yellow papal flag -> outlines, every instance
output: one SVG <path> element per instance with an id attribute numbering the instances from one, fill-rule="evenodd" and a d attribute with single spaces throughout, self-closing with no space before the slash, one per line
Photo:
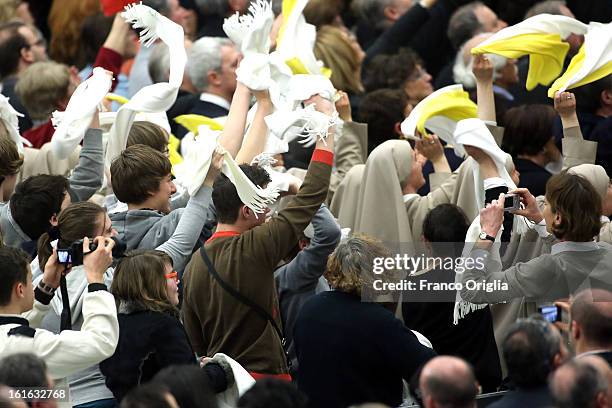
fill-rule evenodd
<path id="1" fill-rule="evenodd" d="M 515 25 L 507 27 L 496 33 L 479 45 L 471 50 L 472 55 L 488 53 L 501 55 L 508 58 L 519 58 L 529 54 L 529 67 L 526 84 L 526 90 L 533 90 L 538 84 L 548 86 L 560 75 L 563 70 L 565 59 L 570 45 L 564 41 L 570 34 L 585 34 L 587 30 L 586 25 L 570 17 L 559 15 L 542 14 L 534 16 Z"/>
<path id="2" fill-rule="evenodd" d="M 588 27 L 588 31 L 585 37 L 585 41 L 578 53 L 573 58 L 565 73 L 553 83 L 548 92 L 549 97 L 554 98 L 556 92 L 562 92 L 566 90 L 576 88 L 598 80 L 612 74 L 612 23 L 604 24 L 595 22 L 591 22 Z"/>
<path id="3" fill-rule="evenodd" d="M 468 93 L 464 91 L 462 85 L 450 85 L 434 92 L 416 105 L 408 117 L 402 122 L 401 127 L 402 133 L 407 137 L 413 139 L 418 139 L 417 134 L 417 130 L 422 135 L 426 135 L 426 128 L 433 132 L 441 139 L 451 146 L 455 146 L 454 136 L 453 136 L 458 122 L 462 120 L 477 117 L 477 106 L 469 97 Z"/>

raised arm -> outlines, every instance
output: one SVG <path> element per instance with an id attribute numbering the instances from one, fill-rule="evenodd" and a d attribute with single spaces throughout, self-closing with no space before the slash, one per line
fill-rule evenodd
<path id="1" fill-rule="evenodd" d="M 546 292 L 554 278 L 555 271 L 549 259 L 545 257 L 538 257 L 526 263 L 519 263 L 503 271 L 493 272 L 488 271 L 491 258 L 490 250 L 494 244 L 489 240 L 478 239 L 469 257 L 470 263 L 466 262 L 466 269 L 461 278 L 463 288 L 460 292 L 462 299 L 474 303 L 496 303 L 522 297 L 536 298 Z M 494 238 L 498 233 L 503 221 L 505 195 L 500 193 L 499 199 L 493 201 L 480 211 L 480 217 L 481 231 Z M 527 209 L 521 213 L 534 221 L 539 217 L 539 210 L 534 210 L 535 198 L 525 189 L 519 189 Z"/>
<path id="2" fill-rule="evenodd" d="M 349 98 L 345 92 L 340 92 L 341 96 L 336 103 L 336 108 L 340 117 L 344 122 L 341 134 L 336 145 L 335 158 L 335 166 L 336 170 L 331 179 L 328 197 L 326 203 L 330 203 L 338 186 L 353 166 L 360 164 L 364 164 L 367 158 L 367 146 L 368 140 L 367 125 L 361 123 L 353 122 Z"/>
<path id="3" fill-rule="evenodd" d="M 174 268 L 178 271 L 182 271 L 186 265 L 191 256 L 192 251 L 200 235 L 205 223 L 210 217 L 212 212 L 210 209 L 212 205 L 212 187 L 214 182 L 220 171 L 223 160 L 222 149 L 217 149 L 213 155 L 212 162 L 202 186 L 189 201 L 174 232 L 169 240 L 160 245 L 155 249 L 165 252 L 172 258 Z"/>
<path id="4" fill-rule="evenodd" d="M 220 144 L 229 152 L 232 157 L 236 157 L 242 145 L 244 134 L 247 115 L 249 108 L 251 94 L 249 89 L 241 83 L 237 81 L 237 86 L 232 99 L 229 112 L 220 141 Z"/>
<path id="5" fill-rule="evenodd" d="M 121 68 L 126 52 L 128 42 L 132 40 L 130 37 L 130 26 L 121 16 L 119 12 L 115 17 L 110 31 L 103 45 L 98 52 L 94 63 L 94 67 L 101 67 L 113 73 L 113 84 L 111 91 L 116 87 Z"/>
<path id="6" fill-rule="evenodd" d="M 490 60 L 484 55 L 474 55 L 473 66 L 472 71 L 476 78 L 477 96 L 478 118 L 484 121 L 496 122 L 496 116 L 494 96 L 493 85 L 493 66 Z"/>
<path id="7" fill-rule="evenodd" d="M 268 129 L 266 124 L 264 118 L 272 113 L 273 107 L 268 90 L 264 91 L 253 91 L 257 101 L 257 107 L 254 119 L 249 129 L 246 140 L 236 156 L 236 161 L 238 164 L 249 163 L 259 154 L 263 152 L 267 141 Z"/>
<path id="8" fill-rule="evenodd" d="M 561 119 L 563 130 L 562 148 L 563 154 L 563 167 L 568 168 L 582 164 L 594 164 L 596 159 L 596 155 L 598 143 L 590 141 L 584 140 L 580 127 L 578 118 L 576 112 L 576 100 L 575 95 L 569 92 L 557 92 L 554 98 L 554 107 Z"/>
<path id="9" fill-rule="evenodd" d="M 416 33 L 420 30 L 430 17 L 429 11 L 435 4 L 438 0 L 423 0 L 412 7 L 405 13 L 370 46 L 367 51 L 365 65 L 373 58 L 380 54 L 395 54 L 399 48 L 408 46 Z"/>
<path id="10" fill-rule="evenodd" d="M 244 243 L 244 247 L 259 255 L 262 262 L 272 271 L 283 258 L 296 243 L 299 235 L 304 230 L 327 196 L 333 161 L 334 141 L 334 126 L 330 126 L 328 130 L 329 134 L 325 140 L 317 139 L 315 150 L 303 183 L 298 193 L 290 202 L 287 207 L 269 221 L 242 234 L 240 238 Z M 335 110 L 333 103 L 317 95 L 305 101 L 305 104 L 315 104 L 316 109 L 331 118 Z"/>
<path id="11" fill-rule="evenodd" d="M 79 162 L 69 179 L 70 191 L 72 202 L 86 201 L 91 197 L 101 188 L 104 174 L 104 161 L 102 141 L 102 131 L 99 127 L 98 114 L 96 111 L 90 128 L 86 132 L 83 141 L 83 146 L 79 158 Z"/>
<path id="12" fill-rule="evenodd" d="M 444 153 L 444 149 L 438 137 L 435 135 L 427 135 L 415 143 L 415 147 L 418 153 L 422 154 L 426 158 L 431 161 L 435 172 L 440 173 L 451 173 L 452 171 Z"/>
<path id="13" fill-rule="evenodd" d="M 115 243 L 109 238 L 97 237 L 95 241 L 98 245 L 97 249 L 84 256 L 84 266 L 88 284 L 88 293 L 84 296 L 83 311 L 84 320 L 80 331 L 66 330 L 57 335 L 44 330 L 37 331 L 35 335 L 32 352 L 44 359 L 47 364 L 50 376 L 54 378 L 63 378 L 76 372 L 96 364 L 109 357 L 114 353 L 118 341 L 119 331 L 115 301 L 113 295 L 108 292 L 104 282 L 104 274 L 112 262 L 112 249 Z M 59 277 L 63 271 L 63 266 L 57 263 L 55 252 L 49 259 L 45 268 L 45 276 L 47 276 L 47 267 L 54 269 L 55 278 L 45 278 L 46 283 L 59 286 Z M 83 244 L 86 253 L 89 249 L 89 240 L 85 238 Z"/>
<path id="14" fill-rule="evenodd" d="M 316 287 L 318 281 L 324 272 L 328 257 L 334 250 L 341 238 L 341 231 L 340 227 L 327 207 L 323 204 L 312 219 L 312 224 L 314 231 L 314 235 L 310 243 L 306 248 L 299 252 L 295 258 L 284 267 L 284 269 L 277 278 L 279 290 L 286 288 L 292 291 L 296 291 L 307 290 Z"/>

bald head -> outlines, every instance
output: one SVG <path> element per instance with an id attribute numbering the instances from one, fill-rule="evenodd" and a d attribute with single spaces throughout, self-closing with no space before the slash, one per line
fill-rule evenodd
<path id="1" fill-rule="evenodd" d="M 594 350 L 608 350 L 612 349 L 612 292 L 601 289 L 588 289 L 580 292 L 573 298 L 570 311 L 572 322 L 572 333 L 576 346 L 577 353 L 581 353 Z"/>
<path id="2" fill-rule="evenodd" d="M 557 408 L 596 407 L 602 407 L 607 406 L 607 398 L 608 382 L 606 369 L 598 361 L 587 358 L 581 358 L 572 360 L 562 366 L 555 371 L 550 383 L 550 387 Z"/>
<path id="3" fill-rule="evenodd" d="M 419 387 L 422 393 L 424 406 L 429 407 L 435 406 L 440 407 L 466 408 L 475 406 L 475 398 L 478 391 L 478 386 L 472 369 L 469 364 L 460 358 L 448 356 L 440 356 L 432 359 L 423 367 L 419 380 Z"/>

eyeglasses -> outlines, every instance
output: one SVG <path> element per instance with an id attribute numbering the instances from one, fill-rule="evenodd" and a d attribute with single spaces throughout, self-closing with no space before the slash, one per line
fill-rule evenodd
<path id="1" fill-rule="evenodd" d="M 176 282 L 180 281 L 179 280 L 178 273 L 175 271 L 172 272 L 167 274 L 165 274 L 165 278 L 168 279 L 172 279 Z"/>

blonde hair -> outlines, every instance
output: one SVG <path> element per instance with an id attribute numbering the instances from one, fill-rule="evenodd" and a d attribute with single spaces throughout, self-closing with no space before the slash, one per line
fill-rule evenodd
<path id="1" fill-rule="evenodd" d="M 316 57 L 323 62 L 326 67 L 330 68 L 332 72 L 331 81 L 335 88 L 341 90 L 352 93 L 360 93 L 364 91 L 360 76 L 361 65 L 359 58 L 345 34 L 341 29 L 333 26 L 326 25 L 320 28 L 317 35 L 314 51 Z"/>
<path id="2" fill-rule="evenodd" d="M 67 66 L 53 61 L 36 62 L 28 67 L 22 74 L 17 82 L 15 89 L 23 104 L 32 119 L 37 120 L 43 120 L 48 119 L 56 108 L 58 102 L 67 97 L 70 83 L 70 72 Z"/>

